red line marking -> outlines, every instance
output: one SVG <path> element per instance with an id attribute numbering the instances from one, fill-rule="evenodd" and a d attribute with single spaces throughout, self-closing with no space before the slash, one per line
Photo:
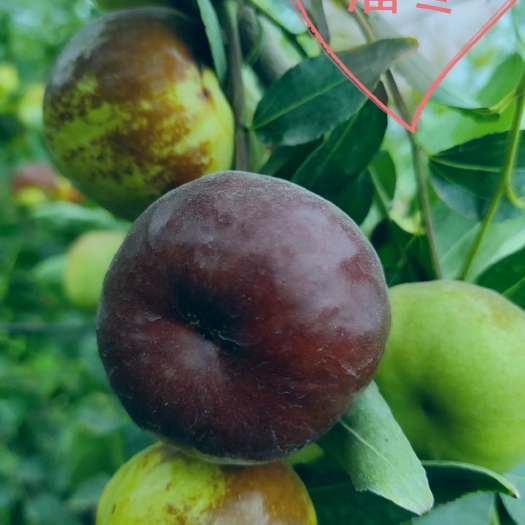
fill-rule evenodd
<path id="1" fill-rule="evenodd" d="M 428 4 L 417 3 L 415 8 L 420 8 L 432 10 L 442 12 L 449 14 L 451 13 L 451 9 L 450 8 L 446 8 L 428 5 Z M 442 1 L 447 1 L 445 0 L 439 0 Z"/>

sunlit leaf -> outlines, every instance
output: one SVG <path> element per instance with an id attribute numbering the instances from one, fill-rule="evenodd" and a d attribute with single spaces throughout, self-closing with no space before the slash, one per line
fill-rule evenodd
<path id="1" fill-rule="evenodd" d="M 429 162 L 433 187 L 441 198 L 454 210 L 470 219 L 477 220 L 482 220 L 498 185 L 502 165 L 504 161 L 508 133 L 496 133 L 485 136 L 446 150 L 430 157 Z M 525 195 L 525 139 L 522 135 L 519 145 L 512 178 L 512 189 L 518 196 Z M 506 196 L 502 199 L 494 220 L 504 220 L 514 218 L 524 214 L 523 210 L 516 208 Z"/>
<path id="2" fill-rule="evenodd" d="M 220 81 L 223 82 L 225 78 L 227 69 L 227 62 L 222 33 L 217 14 L 210 0 L 197 0 L 197 2 L 202 20 L 204 25 L 206 34 L 210 48 L 215 70 Z"/>
<path id="3" fill-rule="evenodd" d="M 288 0 L 251 0 L 254 5 L 287 31 L 293 34 L 305 33 L 306 29 Z"/>
<path id="4" fill-rule="evenodd" d="M 429 487 L 425 471 L 404 434 L 395 420 L 388 406 L 376 386 L 373 382 L 361 395 L 355 405 L 344 415 L 333 429 L 318 442 L 326 452 L 335 456 L 348 473 L 356 490 L 371 492 L 393 502 L 398 506 L 417 514 L 422 514 L 432 507 L 433 497 Z"/>
<path id="5" fill-rule="evenodd" d="M 412 519 L 412 525 L 443 525 L 447 524 L 476 525 L 490 525 L 493 523 L 492 519 L 494 503 L 494 495 L 490 493 L 477 493 L 470 494 L 458 500 L 442 505 L 436 507 L 429 513 L 423 516 Z"/>
<path id="6" fill-rule="evenodd" d="M 485 270 L 477 279 L 477 283 L 482 286 L 496 290 L 523 308 L 525 308 L 525 248 L 522 249 L 499 261 Z"/>

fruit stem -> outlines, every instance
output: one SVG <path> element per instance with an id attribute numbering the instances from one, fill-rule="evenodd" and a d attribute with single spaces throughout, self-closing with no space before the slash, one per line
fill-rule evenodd
<path id="1" fill-rule="evenodd" d="M 422 158 L 424 153 L 421 147 L 416 140 L 414 134 L 407 130 L 408 139 L 410 143 L 413 166 L 418 190 L 417 192 L 422 224 L 428 239 L 432 268 L 436 278 L 440 279 L 444 277 L 439 258 L 435 233 L 432 219 L 430 202 L 427 185 L 427 175 Z M 412 121 L 405 103 L 396 83 L 392 73 L 389 69 L 385 74 L 388 90 L 392 97 L 401 117 L 406 122 Z M 366 39 L 369 43 L 378 40 L 361 10 L 357 7 L 351 12 L 362 31 Z"/>
<path id="2" fill-rule="evenodd" d="M 498 184 L 490 202 L 480 228 L 476 237 L 465 260 L 462 268 L 458 277 L 459 280 L 466 280 L 475 258 L 480 248 L 484 238 L 494 218 L 500 203 L 508 188 L 511 188 L 512 176 L 521 132 L 520 128 L 521 122 L 525 108 L 525 69 L 515 92 L 516 102 L 512 123 L 508 135 L 504 160 L 501 170 Z"/>
<path id="3" fill-rule="evenodd" d="M 242 123 L 242 118 L 244 106 L 244 88 L 242 74 L 242 66 L 243 60 L 239 32 L 239 13 L 242 9 L 241 3 L 244 0 L 225 0 L 218 11 L 218 15 L 221 20 L 221 24 L 226 33 L 227 45 L 228 67 L 227 96 L 232 107 L 235 121 L 235 154 L 234 167 L 236 170 L 251 171 L 251 164 L 249 138 L 247 131 Z"/>

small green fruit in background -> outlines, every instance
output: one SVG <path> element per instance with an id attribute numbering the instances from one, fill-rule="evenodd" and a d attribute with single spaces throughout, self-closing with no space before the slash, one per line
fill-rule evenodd
<path id="1" fill-rule="evenodd" d="M 424 459 L 456 460 L 480 465 L 502 473 L 525 460 L 525 312 L 496 292 L 471 284 L 451 280 L 398 285 L 390 290 L 392 309 L 392 326 L 385 355 L 379 367 L 376 379 L 381 391 L 417 453 Z"/>
<path id="2" fill-rule="evenodd" d="M 84 194 L 120 217 L 133 220 L 151 203 L 169 190 L 212 172 L 230 168 L 233 156 L 234 126 L 232 111 L 210 66 L 209 49 L 201 26 L 177 11 L 151 7 L 117 12 L 101 17 L 79 31 L 65 47 L 52 69 L 44 97 L 44 127 L 49 146 L 61 170 Z"/>
<path id="3" fill-rule="evenodd" d="M 115 254 L 120 246 L 125 236 L 125 232 L 117 231 L 92 231 L 82 235 L 75 241 L 66 254 L 66 258 L 63 284 L 66 296 L 75 306 L 86 309 L 96 309 L 99 300 L 105 275 Z"/>
<path id="4" fill-rule="evenodd" d="M 313 525 L 317 523 L 314 507 L 302 482 L 291 468 L 279 462 L 247 467 L 224 466 L 191 458 L 166 445 L 158 443 L 136 455 L 117 471 L 103 492 L 97 511 L 97 525 L 205 525 Z"/>
<path id="5" fill-rule="evenodd" d="M 0 104 L 3 102 L 18 89 L 20 83 L 19 78 L 18 71 L 14 65 L 8 62 L 0 62 Z"/>

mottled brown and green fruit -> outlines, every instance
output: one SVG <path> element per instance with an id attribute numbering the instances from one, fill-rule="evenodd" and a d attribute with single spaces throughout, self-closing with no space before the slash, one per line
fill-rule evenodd
<path id="1" fill-rule="evenodd" d="M 50 74 L 44 100 L 44 127 L 49 146 L 62 172 L 86 195 L 117 215 L 129 219 L 134 219 L 152 202 L 167 191 L 208 173 L 230 167 L 233 154 L 233 115 L 214 72 L 209 66 L 209 50 L 201 27 L 177 11 L 161 8 L 144 8 L 112 13 L 98 19 L 82 29 L 71 39 L 58 58 Z"/>
<path id="2" fill-rule="evenodd" d="M 334 204 L 290 182 L 266 176 L 236 171 L 212 174 L 179 187 L 157 200 L 135 222 L 107 272 L 97 316 L 97 342 L 110 382 L 133 420 L 141 427 L 195 455 L 204 455 L 220 462 L 243 463 L 281 459 L 320 437 L 334 424 L 369 383 L 383 354 L 390 323 L 390 309 L 383 271 L 375 251 L 357 225 Z"/>
<path id="3" fill-rule="evenodd" d="M 138 454 L 121 467 L 107 485 L 100 500 L 97 512 L 96 525 L 212 525 L 317 525 L 315 510 L 303 483 L 291 468 L 280 462 L 248 467 L 223 466 L 193 459 L 166 445 L 156 444 Z"/>
<path id="4" fill-rule="evenodd" d="M 392 327 L 385 354 L 375 378 L 380 389 L 417 453 L 424 459 L 451 460 L 477 464 L 503 473 L 525 460 L 525 311 L 494 291 L 465 282 L 440 280 L 431 282 L 404 284 L 392 288 L 390 292 L 392 307 Z"/>

